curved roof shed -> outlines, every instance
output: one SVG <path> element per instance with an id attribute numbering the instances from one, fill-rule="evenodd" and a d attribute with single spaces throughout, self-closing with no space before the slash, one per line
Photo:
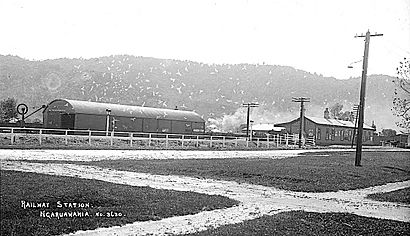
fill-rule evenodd
<path id="1" fill-rule="evenodd" d="M 49 111 L 50 112 L 64 112 L 68 114 L 79 114 L 100 115 L 107 116 L 107 109 L 111 109 L 111 115 L 121 117 L 130 117 L 158 119 L 169 120 L 190 121 L 195 122 L 206 122 L 198 114 L 192 111 L 177 110 L 157 108 L 115 104 L 84 101 L 64 99 L 56 99 L 49 103 L 44 111 L 45 112 Z"/>

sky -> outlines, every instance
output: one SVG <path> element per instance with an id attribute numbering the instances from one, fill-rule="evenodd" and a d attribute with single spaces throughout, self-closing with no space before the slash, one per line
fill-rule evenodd
<path id="1" fill-rule="evenodd" d="M 203 0 L 97 0 L 0 0 L 0 55 L 15 55 L 32 60 L 42 60 L 66 57 L 71 58 L 90 58 L 121 54 L 168 59 L 188 60 L 213 64 L 224 64 L 252 63 L 290 66 L 313 73 L 344 79 L 361 76 L 361 70 L 364 46 L 364 39 L 353 36 L 363 34 L 368 30 L 372 33 L 383 33 L 383 37 L 371 37 L 368 74 L 385 74 L 394 76 L 399 63 L 405 57 L 410 57 L 410 0 L 246 0 L 223 0 L 219 1 Z M 351 63 L 353 68 L 347 69 Z"/>

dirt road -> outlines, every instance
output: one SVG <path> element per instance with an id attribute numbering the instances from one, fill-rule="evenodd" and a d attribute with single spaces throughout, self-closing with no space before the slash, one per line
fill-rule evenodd
<path id="1" fill-rule="evenodd" d="M 70 164 L 49 164 L 24 162 L 23 159 L 39 159 L 43 160 L 66 158 L 73 158 L 77 155 L 78 160 L 90 161 L 91 160 L 116 158 L 109 155 L 95 155 L 91 152 L 86 154 L 73 152 L 73 156 L 53 153 L 53 151 L 36 153 L 27 151 L 24 155 L 17 153 L 5 157 L 1 150 L 0 157 L 2 170 L 13 170 L 100 180 L 110 182 L 135 186 L 149 186 L 154 188 L 196 192 L 200 193 L 225 196 L 240 201 L 240 205 L 235 207 L 211 211 L 206 211 L 193 215 L 173 217 L 157 221 L 137 222 L 119 227 L 102 228 L 88 231 L 80 231 L 70 235 L 150 235 L 181 234 L 199 231 L 212 227 L 236 223 L 257 218 L 266 215 L 271 215 L 286 211 L 301 210 L 316 212 L 346 212 L 364 216 L 410 222 L 410 206 L 403 204 L 373 201 L 365 198 L 368 194 L 392 191 L 410 186 L 410 181 L 403 182 L 356 190 L 321 193 L 305 193 L 280 190 L 275 188 L 248 184 L 240 184 L 236 182 L 176 176 L 168 176 L 103 169 L 98 167 Z M 179 154 L 183 158 L 194 158 L 201 154 L 193 152 L 181 154 L 177 151 L 162 151 L 154 154 L 154 159 L 173 154 L 175 159 Z M 287 152 L 265 153 L 266 158 L 276 157 L 281 158 L 299 154 L 299 152 Z M 144 158 L 149 158 L 149 154 L 154 152 L 146 151 Z M 226 153 L 219 153 L 220 156 L 229 155 Z M 247 153 L 251 155 L 257 155 L 257 153 Z M 240 155 L 240 153 L 231 155 Z"/>

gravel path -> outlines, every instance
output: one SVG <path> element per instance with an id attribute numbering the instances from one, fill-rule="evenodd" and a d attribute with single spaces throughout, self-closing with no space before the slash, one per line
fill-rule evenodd
<path id="1" fill-rule="evenodd" d="M 235 158 L 285 158 L 300 155 L 304 150 L 282 150 L 260 151 L 201 151 L 167 150 L 157 151 L 159 150 L 0 150 L 0 160 L 54 160 L 87 161 L 115 160 L 118 159 L 191 159 L 195 158 L 200 159 Z"/>
<path id="2" fill-rule="evenodd" d="M 255 219 L 264 215 L 272 215 L 283 211 L 302 210 L 316 212 L 346 212 L 364 216 L 410 222 L 410 206 L 403 204 L 373 201 L 364 197 L 369 194 L 379 192 L 392 191 L 410 186 L 410 181 L 389 184 L 365 189 L 322 193 L 304 193 L 280 190 L 275 188 L 227 181 L 221 181 L 188 177 L 155 175 L 105 169 L 98 167 L 70 164 L 55 164 L 29 163 L 19 160 L 26 159 L 33 159 L 50 160 L 44 151 L 34 152 L 25 156 L 19 157 L 18 153 L 5 158 L 0 151 L 0 167 L 4 170 L 13 170 L 100 180 L 110 182 L 135 186 L 149 186 L 154 188 L 196 192 L 200 193 L 225 196 L 242 202 L 239 206 L 230 208 L 211 211 L 206 211 L 193 215 L 181 216 L 168 218 L 157 221 L 138 222 L 121 226 L 85 231 L 79 231 L 70 235 L 153 235 L 180 234 L 195 232 L 218 226 L 237 223 L 247 220 Z M 166 151 L 157 153 L 156 157 L 160 158 L 174 152 L 174 158 L 182 155 L 182 158 L 202 157 L 202 155 L 214 156 L 217 152 L 189 152 Z M 100 158 L 111 158 L 107 155 L 96 155 L 95 151 L 90 151 L 89 155 L 79 155 L 79 160 L 93 160 Z M 274 153 L 266 153 L 266 158 L 276 157 L 281 158 L 298 154 L 294 152 Z M 65 151 L 51 157 L 58 159 L 63 155 L 67 161 L 67 155 Z M 140 153 L 140 157 L 149 158 L 150 151 Z M 221 157 L 228 154 L 222 152 L 218 155 Z M 257 153 L 245 152 L 251 156 Z M 244 152 L 240 152 L 241 158 Z"/>
<path id="3" fill-rule="evenodd" d="M 42 160 L 87 161 L 113 160 L 120 159 L 203 159 L 232 158 L 265 158 L 276 159 L 292 157 L 300 155 L 304 153 L 313 152 L 352 152 L 356 150 L 352 149 L 322 149 L 300 150 L 282 150 L 228 151 L 200 151 L 178 150 L 42 150 L 20 149 L 0 149 L 0 160 Z M 397 149 L 382 149 L 363 149 L 367 152 L 372 151 L 397 151 Z M 410 154 L 410 149 L 400 149 L 400 151 L 408 151 Z"/>

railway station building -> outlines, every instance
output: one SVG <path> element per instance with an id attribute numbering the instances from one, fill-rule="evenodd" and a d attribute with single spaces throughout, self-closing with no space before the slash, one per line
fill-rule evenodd
<path id="1" fill-rule="evenodd" d="M 351 140 L 357 136 L 352 134 L 358 130 L 354 127 L 358 125 L 352 120 L 345 120 L 333 119 L 328 116 L 325 111 L 325 114 L 323 118 L 308 116 L 304 116 L 304 125 L 303 136 L 309 138 L 315 138 L 316 145 L 321 145 L 325 146 L 330 145 L 351 145 L 353 141 L 354 143 L 357 141 Z M 370 126 L 364 123 L 363 130 L 363 145 L 375 145 L 374 140 L 374 134 L 376 130 L 374 125 Z M 298 134 L 300 127 L 300 118 L 298 118 L 287 122 L 274 124 L 277 127 L 282 127 L 286 128 L 286 133 Z"/>

